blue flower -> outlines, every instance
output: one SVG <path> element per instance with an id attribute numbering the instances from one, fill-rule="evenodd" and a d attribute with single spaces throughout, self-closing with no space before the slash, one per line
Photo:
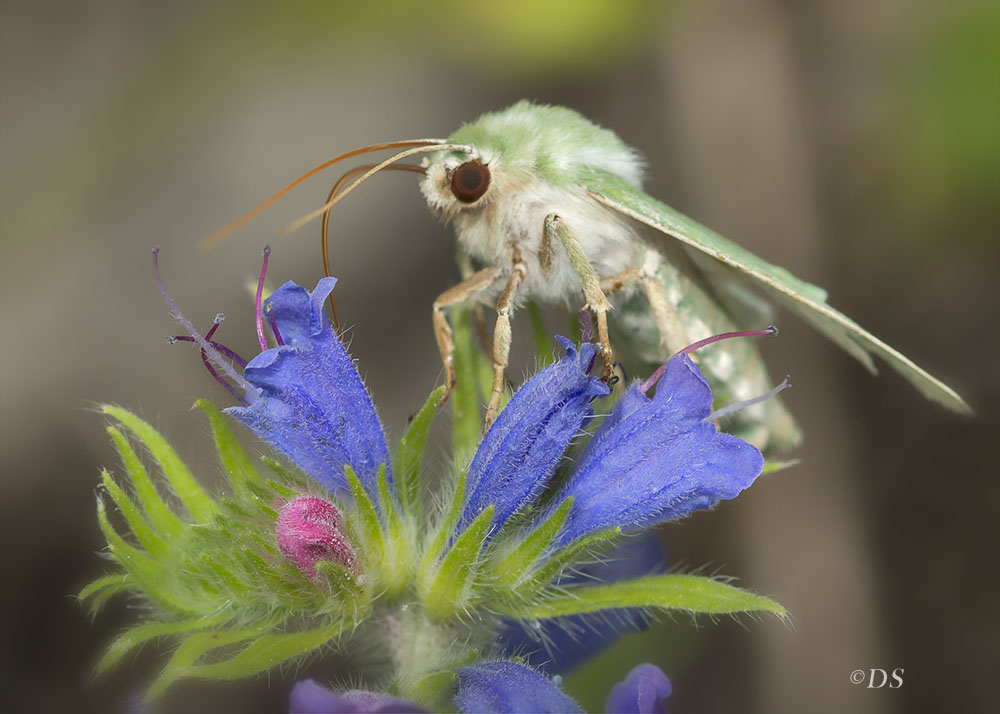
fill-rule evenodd
<path id="1" fill-rule="evenodd" d="M 609 714 L 664 714 L 665 710 L 663 702 L 672 692 L 671 683 L 664 673 L 655 665 L 644 663 L 636 667 L 629 673 L 624 681 L 615 685 L 609 695 L 604 710 Z"/>
<path id="2" fill-rule="evenodd" d="M 390 460 L 383 429 L 357 369 L 323 314 L 323 304 L 337 281 L 332 278 L 322 278 L 312 292 L 289 281 L 272 294 L 265 306 L 281 346 L 261 352 L 245 368 L 245 379 L 260 391 L 250 406 L 229 408 L 228 412 L 333 493 L 347 489 L 344 466 L 350 465 L 369 494 L 375 494 L 378 469 L 385 464 L 387 479 L 391 482 Z"/>
<path id="3" fill-rule="evenodd" d="M 578 352 L 569 340 L 558 338 L 566 350 L 565 357 L 539 372 L 516 392 L 483 439 L 469 467 L 466 479 L 467 499 L 459 530 L 490 505 L 495 505 L 494 526 L 498 529 L 521 507 L 535 498 L 551 476 L 572 438 L 579 434 L 582 424 L 591 414 L 590 404 L 595 398 L 605 396 L 610 392 L 606 384 L 588 374 L 595 352 L 593 344 L 584 344 Z"/>
<path id="4" fill-rule="evenodd" d="M 583 709 L 560 689 L 556 682 L 530 667 L 510 661 L 494 661 L 457 669 L 457 689 L 453 702 L 463 714 L 582 714 Z M 407 714 L 427 711 L 412 703 L 377 692 L 355 690 L 336 694 L 311 680 L 304 680 L 294 685 L 290 697 L 289 714 L 387 714 L 394 713 Z M 614 686 L 607 700 L 606 711 L 612 714 L 664 714 L 663 701 L 671 694 L 671 684 L 662 671 L 654 665 L 647 663 L 634 668 L 624 681 Z"/>
<path id="5" fill-rule="evenodd" d="M 763 469 L 763 457 L 756 448 L 736 437 L 719 432 L 709 418 L 713 401 L 710 387 L 696 365 L 684 354 L 671 358 L 652 398 L 646 396 L 637 382 L 628 389 L 585 448 L 555 503 L 571 497 L 575 500 L 566 523 L 556 542 L 562 546 L 588 534 L 614 527 L 633 529 L 676 518 L 734 497 L 751 484 Z"/>
<path id="6" fill-rule="evenodd" d="M 428 711 L 410 702 L 394 698 L 389 695 L 359 690 L 351 690 L 338 695 L 316 683 L 313 679 L 297 682 L 290 693 L 289 714 L 422 714 Z"/>
<path id="7" fill-rule="evenodd" d="M 457 671 L 458 681 L 458 692 L 454 700 L 464 714 L 504 714 L 514 712 L 530 712 L 538 714 L 577 713 L 582 714 L 582 710 L 577 703 L 566 695 L 547 677 L 524 665 L 506 661 L 497 661 L 462 668 Z"/>

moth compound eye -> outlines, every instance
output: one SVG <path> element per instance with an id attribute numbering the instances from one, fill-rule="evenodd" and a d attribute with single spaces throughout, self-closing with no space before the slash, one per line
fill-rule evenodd
<path id="1" fill-rule="evenodd" d="M 453 171 L 450 183 L 452 192 L 457 200 L 466 203 L 474 202 L 483 196 L 490 184 L 490 172 L 487 166 L 476 159 L 463 164 Z"/>

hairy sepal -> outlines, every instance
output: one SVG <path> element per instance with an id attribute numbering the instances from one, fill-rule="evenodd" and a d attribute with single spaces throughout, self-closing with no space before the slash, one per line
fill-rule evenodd
<path id="1" fill-rule="evenodd" d="M 712 615 L 763 612 L 771 613 L 783 619 L 787 617 L 787 612 L 780 604 L 768 598 L 708 577 L 675 574 L 671 575 L 654 575 L 610 584 L 570 587 L 554 590 L 545 598 L 510 606 L 503 614 L 524 619 L 544 619 L 596 612 L 602 610 L 624 608 L 648 608 L 660 610 L 678 610 Z"/>
<path id="2" fill-rule="evenodd" d="M 475 585 L 480 563 L 480 554 L 491 526 L 495 510 L 492 505 L 485 508 L 456 539 L 441 561 L 424 574 L 424 578 L 419 584 L 420 593 L 425 609 L 432 618 L 443 620 L 455 617 L 471 608 L 476 598 Z"/>

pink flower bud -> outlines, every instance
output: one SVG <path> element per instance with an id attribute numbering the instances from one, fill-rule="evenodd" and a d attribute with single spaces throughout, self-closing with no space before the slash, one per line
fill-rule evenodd
<path id="1" fill-rule="evenodd" d="M 322 499 L 303 497 L 288 502 L 281 510 L 277 523 L 276 535 L 279 549 L 301 572 L 316 581 L 321 581 L 322 577 L 315 568 L 318 561 L 328 561 L 340 564 L 356 575 L 358 571 L 356 555 L 347 537 L 342 531 L 343 517 L 334 505 Z"/>

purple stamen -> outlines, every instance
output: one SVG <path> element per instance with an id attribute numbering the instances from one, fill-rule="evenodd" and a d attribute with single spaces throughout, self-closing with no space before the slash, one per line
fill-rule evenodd
<path id="1" fill-rule="evenodd" d="M 213 367 L 205 350 L 201 350 L 201 358 L 206 369 L 213 378 L 220 384 L 243 406 L 249 406 L 249 404 L 243 396 L 224 378 Z"/>
<path id="2" fill-rule="evenodd" d="M 761 330 L 730 332 L 714 335 L 694 343 L 673 354 L 670 359 L 679 355 L 691 353 L 703 347 L 722 340 L 733 338 L 767 335 L 775 336 L 779 334 L 777 327 L 772 325 L 765 329 Z M 667 363 L 663 363 L 641 385 L 641 390 L 643 394 L 656 385 L 665 372 Z"/>
<path id="3" fill-rule="evenodd" d="M 219 353 L 224 357 L 237 364 L 241 368 L 246 368 L 248 361 L 221 343 L 214 341 L 209 341 L 209 344 Z M 194 337 L 178 335 L 176 336 L 170 336 L 166 339 L 169 344 L 173 344 L 177 341 L 195 342 Z"/>
<path id="4" fill-rule="evenodd" d="M 262 294 L 269 260 L 270 250 L 270 245 L 264 247 L 262 255 L 262 265 L 256 292 L 255 305 L 255 314 L 256 330 L 261 350 L 266 351 L 268 347 L 263 328 L 262 303 Z"/>
<path id="5" fill-rule="evenodd" d="M 761 402 L 775 396 L 782 391 L 792 387 L 790 380 L 790 375 L 786 375 L 783 381 L 775 387 L 766 393 L 751 399 L 731 404 L 714 411 L 706 419 L 713 420 L 717 420 L 722 417 Z"/>
<path id="6" fill-rule="evenodd" d="M 225 314 L 221 313 L 217 313 L 213 319 L 213 326 L 206 332 L 205 336 L 206 340 L 211 343 L 211 339 L 214 334 L 225 319 Z"/>
<path id="7" fill-rule="evenodd" d="M 778 330 L 774 325 L 762 330 L 731 332 L 714 335 L 694 343 L 680 350 L 677 354 L 689 354 L 707 345 L 726 339 L 732 338 L 768 335 L 777 336 Z"/>
<path id="8" fill-rule="evenodd" d="M 275 318 L 270 309 L 267 310 L 269 320 L 269 324 L 273 335 L 279 347 L 280 346 L 284 346 L 284 342 L 279 331 Z M 270 308 L 270 302 L 267 307 Z"/>
<path id="9" fill-rule="evenodd" d="M 241 389 L 248 395 L 257 393 L 255 388 L 246 381 L 233 367 L 220 357 L 217 351 L 182 313 L 167 291 L 160 272 L 158 262 L 159 246 L 152 250 L 155 280 L 163 298 L 174 318 L 178 320 L 190 336 L 192 341 L 196 342 L 201 348 L 207 359 L 209 359 Z"/>

